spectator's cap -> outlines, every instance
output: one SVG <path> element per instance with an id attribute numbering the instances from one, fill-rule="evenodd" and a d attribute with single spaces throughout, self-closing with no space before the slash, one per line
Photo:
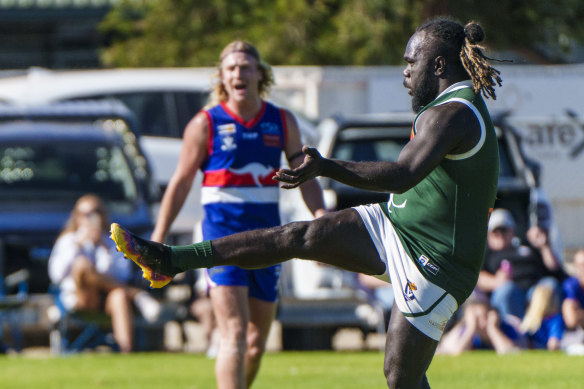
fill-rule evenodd
<path id="1" fill-rule="evenodd" d="M 494 210 L 491 215 L 489 220 L 488 227 L 488 231 L 492 231 L 498 228 L 508 228 L 515 229 L 515 222 L 513 217 L 509 211 L 505 209 L 500 208 Z"/>

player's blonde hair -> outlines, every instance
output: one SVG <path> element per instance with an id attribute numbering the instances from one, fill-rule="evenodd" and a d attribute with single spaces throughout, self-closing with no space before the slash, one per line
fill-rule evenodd
<path id="1" fill-rule="evenodd" d="M 261 98 L 264 99 L 269 96 L 271 86 L 274 84 L 274 78 L 271 66 L 263 61 L 262 60 L 258 51 L 251 43 L 237 40 L 228 44 L 223 50 L 219 58 L 219 62 L 216 73 L 212 77 L 213 88 L 211 94 L 207 107 L 216 105 L 228 99 L 228 94 L 221 80 L 222 76 L 222 67 L 221 67 L 223 59 L 232 53 L 238 52 L 242 52 L 251 56 L 256 60 L 258 68 L 262 76 L 258 86 L 258 91 Z"/>

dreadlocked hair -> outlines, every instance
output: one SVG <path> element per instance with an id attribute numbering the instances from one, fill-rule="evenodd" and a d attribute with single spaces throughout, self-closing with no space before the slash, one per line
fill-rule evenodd
<path id="1" fill-rule="evenodd" d="M 502 81 L 499 71 L 491 66 L 488 62 L 491 58 L 486 57 L 483 53 L 484 47 L 478 44 L 484 40 L 485 36 L 484 32 L 480 25 L 472 21 L 468 23 L 464 27 L 458 22 L 444 18 L 437 18 L 426 23 L 419 27 L 417 31 L 425 30 L 435 38 L 442 42 L 442 46 L 439 50 L 439 55 L 443 55 L 449 60 L 454 60 L 459 59 L 462 66 L 471 78 L 473 84 L 473 88 L 476 93 L 482 93 L 486 98 L 490 97 L 496 99 L 495 91 L 494 89 L 495 85 L 502 86 Z"/>
<path id="2" fill-rule="evenodd" d="M 470 21 L 464 28 L 465 38 L 460 54 L 461 61 L 464 67 L 471 76 L 473 84 L 473 88 L 477 94 L 479 91 L 486 97 L 496 98 L 494 89 L 495 83 L 499 86 L 503 85 L 499 71 L 491 66 L 487 61 L 489 58 L 483 54 L 484 47 L 477 44 L 484 39 L 484 33 L 480 25 Z"/>

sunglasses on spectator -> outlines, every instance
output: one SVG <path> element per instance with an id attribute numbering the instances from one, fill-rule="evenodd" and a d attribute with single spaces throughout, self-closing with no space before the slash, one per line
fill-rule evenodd
<path id="1" fill-rule="evenodd" d="M 94 209 L 87 211 L 83 212 L 81 211 L 77 211 L 78 215 L 83 216 L 87 216 L 85 217 L 96 214 L 97 215 L 101 215 L 101 213 L 99 209 Z"/>

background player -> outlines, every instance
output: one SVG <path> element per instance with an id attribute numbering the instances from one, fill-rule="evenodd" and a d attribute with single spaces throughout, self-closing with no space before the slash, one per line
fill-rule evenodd
<path id="1" fill-rule="evenodd" d="M 203 239 L 214 239 L 237 232 L 280 225 L 278 204 L 279 186 L 272 178 L 280 166 L 282 150 L 286 156 L 291 167 L 298 167 L 303 160 L 299 130 L 293 115 L 288 111 L 265 101 L 273 81 L 271 68 L 261 61 L 257 48 L 246 42 L 234 41 L 227 45 L 221 53 L 216 85 L 208 108 L 198 113 L 186 127 L 179 162 L 162 200 L 160 212 L 152 237 L 153 241 L 162 242 L 183 204 L 198 169 L 204 173 L 201 201 L 204 207 Z M 216 375 L 218 388 L 248 388 L 257 374 L 270 327 L 275 315 L 280 264 L 263 269 L 245 270 L 235 266 L 223 266 L 210 269 L 207 274 L 210 286 L 210 295 L 221 338 L 216 364 Z M 299 188 L 306 204 L 315 216 L 325 214 L 321 189 L 316 180 L 310 180 Z"/>

